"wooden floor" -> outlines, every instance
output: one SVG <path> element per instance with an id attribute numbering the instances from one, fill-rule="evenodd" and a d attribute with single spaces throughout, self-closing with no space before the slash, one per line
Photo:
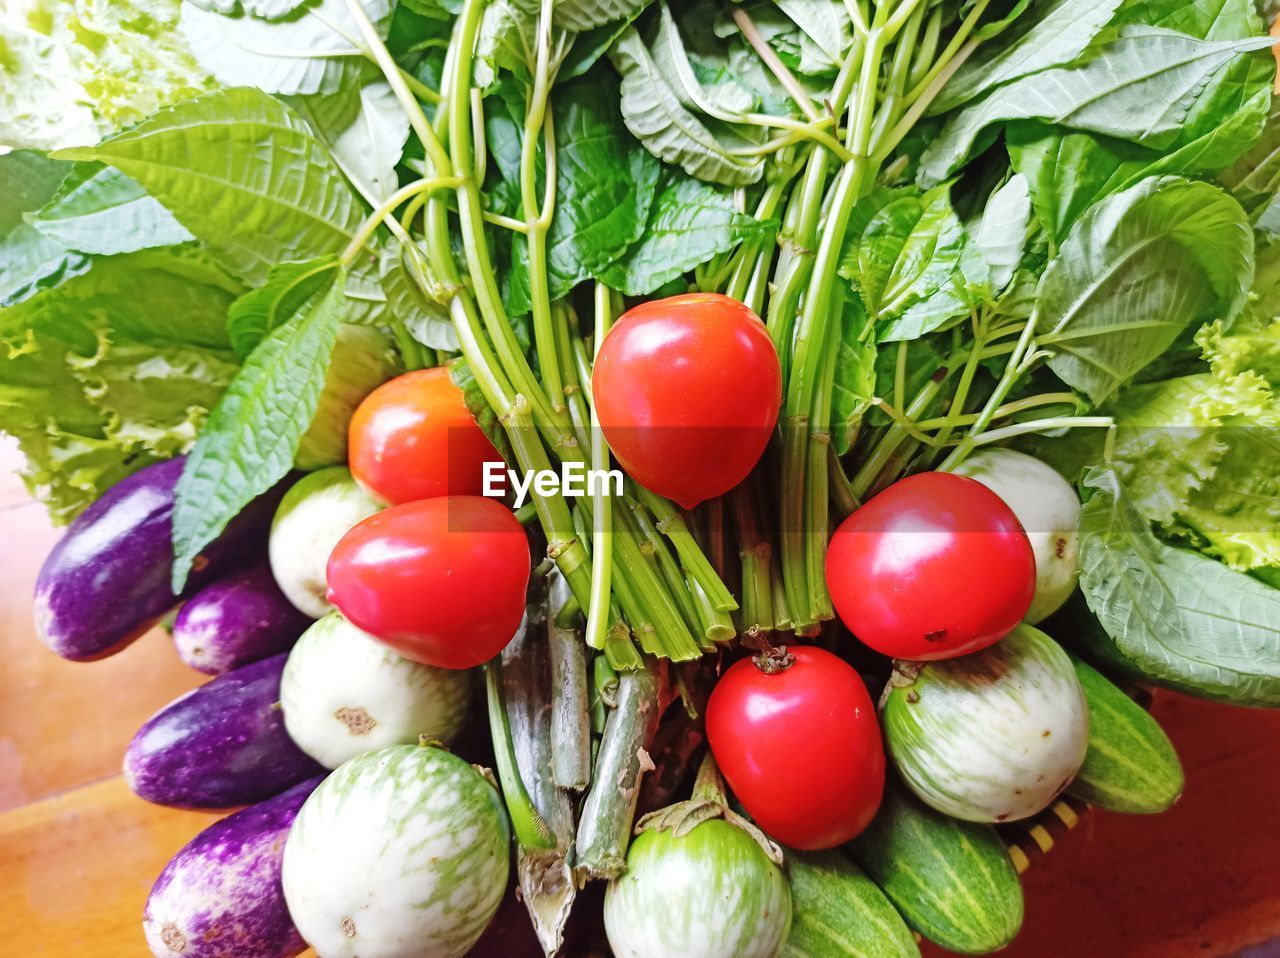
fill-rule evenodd
<path id="1" fill-rule="evenodd" d="M 152 807 L 130 795 L 118 774 L 122 752 L 133 731 L 150 713 L 201 679 L 181 666 L 163 635 L 153 633 L 113 659 L 91 664 L 65 663 L 45 650 L 33 633 L 30 604 L 35 572 L 57 535 L 12 475 L 17 454 L 8 444 L 0 445 L 0 808 L 0 952 L 13 958 L 146 958 L 139 917 L 151 882 L 173 851 L 212 821 L 211 816 Z M 1093 813 L 1027 874 L 1027 921 L 1020 940 L 1004 954 L 1016 958 L 1272 958 L 1280 948 L 1251 947 L 1280 937 L 1280 832 L 1274 815 L 1280 804 L 1280 713 L 1236 710 L 1163 694 L 1154 705 L 1189 768 L 1187 794 L 1175 811 L 1155 818 L 1129 818 Z"/>

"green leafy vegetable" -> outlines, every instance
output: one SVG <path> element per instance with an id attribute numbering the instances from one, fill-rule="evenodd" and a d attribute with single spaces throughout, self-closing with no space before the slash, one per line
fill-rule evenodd
<path id="1" fill-rule="evenodd" d="M 1150 178 L 1088 210 L 1048 266 L 1040 285 L 1036 316 L 1037 342 L 1053 354 L 1048 366 L 1069 384 L 1087 394 L 1094 403 L 1101 403 L 1168 347 L 1185 330 L 1217 316 L 1231 315 L 1240 307 L 1252 279 L 1252 237 L 1240 206 L 1223 192 L 1207 184 L 1171 178 Z"/>
<path id="2" fill-rule="evenodd" d="M 34 152 L 18 151 L 0 157 L 0 171 L 7 188 L 0 198 L 0 305 L 6 305 L 24 298 L 44 286 L 55 284 L 63 278 L 84 271 L 88 260 L 26 222 L 27 212 L 41 207 L 53 197 L 71 165 L 48 159 Z"/>
<path id="3" fill-rule="evenodd" d="M 116 169 L 95 163 L 80 163 L 73 167 L 49 201 L 35 213 L 28 216 L 28 221 L 42 233 L 70 249 L 84 253 L 108 255 L 184 243 L 195 239 L 170 213 L 136 183 Z"/>
<path id="4" fill-rule="evenodd" d="M 33 492 L 40 492 L 56 521 L 68 521 L 114 483 L 147 464 L 185 451 L 238 367 L 224 328 L 225 312 L 240 287 L 206 259 L 187 247 L 140 252 L 90 261 L 85 271 L 0 312 L 0 418 L 7 433 L 17 438 L 25 458 L 23 477 Z"/>
<path id="5" fill-rule="evenodd" d="M 1081 590 L 1103 631 L 1082 627 L 1074 639 L 1107 661 L 1164 685 L 1235 704 L 1269 706 L 1280 704 L 1280 633 L 1273 627 L 1280 613 L 1280 591 L 1189 550 L 1174 548 L 1157 540 L 1130 501 L 1118 477 L 1110 470 L 1093 470 L 1083 482 L 1091 492 L 1080 519 Z"/>
<path id="6" fill-rule="evenodd" d="M 252 88 L 235 88 L 184 101 L 97 145 L 61 150 L 60 157 L 107 162 L 146 188 L 229 269 L 249 283 L 261 284 L 274 264 L 343 251 L 362 218 L 357 201 L 323 145 L 311 133 L 305 122 L 280 102 Z"/>
<path id="7" fill-rule="evenodd" d="M 994 124 L 1021 119 L 1041 119 L 1078 129 L 1112 136 L 1158 149 L 1170 147 L 1183 129 L 1191 109 L 1211 79 L 1241 53 L 1271 46 L 1270 38 L 1205 40 L 1159 28 L 1133 25 L 1122 28 L 1119 37 L 1082 65 L 1044 70 L 998 88 L 991 95 L 951 116 L 922 158 L 919 177 L 924 184 L 937 183 L 954 172 L 975 147 L 984 131 Z"/>
<path id="8" fill-rule="evenodd" d="M 184 0 L 181 21 L 182 30 L 198 62 L 218 80 L 228 85 L 250 84 L 269 93 L 297 94 L 332 93 L 357 80 L 363 67 L 359 29 L 344 0 L 318 0 L 308 3 L 287 19 L 269 20 L 249 15 L 227 15 Z M 385 33 L 392 9 L 391 0 L 360 0 L 367 16 Z"/>
<path id="9" fill-rule="evenodd" d="M 757 220 L 736 210 L 730 197 L 711 186 L 683 175 L 676 174 L 669 177 L 658 191 L 648 223 L 640 240 L 620 259 L 601 272 L 600 279 L 630 295 L 645 295 L 744 240 L 768 236 L 777 224 Z"/>
<path id="10" fill-rule="evenodd" d="M 343 278 L 340 270 L 330 270 L 328 284 L 314 290 L 289 318 L 268 332 L 249 357 L 210 416 L 191 451 L 178 484 L 173 518 L 174 564 L 173 589 L 180 592 L 194 559 L 252 499 L 270 489 L 287 473 L 318 406 L 343 312 Z"/>

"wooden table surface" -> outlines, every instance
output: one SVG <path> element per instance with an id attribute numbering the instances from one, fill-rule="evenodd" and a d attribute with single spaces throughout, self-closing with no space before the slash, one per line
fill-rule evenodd
<path id="1" fill-rule="evenodd" d="M 13 446 L 0 443 L 0 722 L 0 928 L 13 958 L 146 958 L 139 917 L 151 882 L 173 852 L 214 819 L 206 814 L 159 809 L 131 796 L 118 774 L 121 755 L 133 731 L 150 713 L 202 679 L 181 665 L 164 635 L 152 632 L 120 655 L 98 663 L 76 664 L 59 660 L 39 643 L 32 626 L 31 597 L 36 571 L 57 535 L 11 473 L 18 461 Z M 1154 706 L 1188 768 L 1186 795 L 1174 811 L 1150 819 L 1093 812 L 1026 874 L 1027 918 L 1023 934 L 1005 954 L 1013 958 L 1272 958 L 1280 947 L 1250 947 L 1280 937 L 1280 832 L 1272 818 L 1280 798 L 1280 714 L 1227 708 L 1163 693 Z"/>

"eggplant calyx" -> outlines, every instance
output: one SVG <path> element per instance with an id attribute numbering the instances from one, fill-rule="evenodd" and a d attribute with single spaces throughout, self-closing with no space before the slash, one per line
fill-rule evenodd
<path id="1" fill-rule="evenodd" d="M 732 809 L 727 803 L 724 786 L 712 755 L 708 750 L 700 767 L 691 798 L 645 815 L 636 824 L 635 831 L 637 835 L 645 831 L 670 831 L 675 838 L 682 838 L 704 822 L 721 819 L 747 833 L 776 865 L 782 866 L 783 862 L 782 849 L 749 820 Z"/>

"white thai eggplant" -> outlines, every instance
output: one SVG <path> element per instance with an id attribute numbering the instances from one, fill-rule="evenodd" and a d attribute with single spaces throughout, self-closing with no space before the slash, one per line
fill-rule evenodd
<path id="1" fill-rule="evenodd" d="M 317 619 L 334 609 L 327 599 L 326 567 L 330 553 L 344 534 L 360 521 L 382 508 L 355 481 L 346 467 L 333 467 L 308 474 L 291 487 L 280 502 L 273 519 L 268 549 L 272 573 L 282 592 L 304 614 Z"/>
<path id="2" fill-rule="evenodd" d="M 340 329 L 317 408 L 310 426 L 301 440 L 293 462 L 298 469 L 307 470 L 342 464 L 347 461 L 348 428 L 355 409 L 364 398 L 378 386 L 399 372 L 389 338 L 377 329 L 365 326 L 343 325 Z"/>
<path id="3" fill-rule="evenodd" d="M 468 671 L 440 669 L 406 660 L 334 612 L 312 624 L 291 650 L 281 680 L 281 703 L 285 727 L 293 741 L 311 757 L 331 770 L 359 754 L 392 745 L 415 743 L 421 738 L 451 743 L 464 721 L 473 678 Z"/>
<path id="4" fill-rule="evenodd" d="M 395 746 L 357 756 L 332 773 L 306 801 L 293 825 L 284 849 L 282 880 L 288 910 L 303 938 L 324 958 L 458 958 L 468 953 L 496 912 L 506 892 L 510 857 L 510 829 L 501 798 L 487 774 L 439 747 Z"/>
<path id="5" fill-rule="evenodd" d="M 1048 635 L 1024 623 L 1001 641 L 980 652 L 948 660 L 924 663 L 897 662 L 882 702 L 883 726 L 889 753 L 904 782 L 923 802 L 954 818 L 976 822 L 1001 822 L 1028 818 L 1045 808 L 1071 781 L 1083 762 L 1088 744 L 1088 705 L 1069 657 Z"/>
<path id="6" fill-rule="evenodd" d="M 1081 508 L 1079 497 L 1070 484 L 1054 469 L 1036 458 L 1011 449 L 993 448 L 975 453 L 963 461 L 954 471 L 981 482 L 1003 499 L 1016 515 L 1031 543 L 1036 565 L 1035 595 L 1023 621 L 1034 624 L 1046 618 L 1059 608 L 1076 588 L 1078 579 L 1078 543 L 1076 530 Z"/>
<path id="7" fill-rule="evenodd" d="M 792 910 L 789 887 L 781 867 L 782 853 L 778 846 L 726 806 L 718 772 L 708 754 L 691 799 L 642 818 L 627 855 L 626 872 L 609 882 L 605 895 L 604 920 L 610 946 L 618 958 L 776 958 L 790 930 Z"/>

